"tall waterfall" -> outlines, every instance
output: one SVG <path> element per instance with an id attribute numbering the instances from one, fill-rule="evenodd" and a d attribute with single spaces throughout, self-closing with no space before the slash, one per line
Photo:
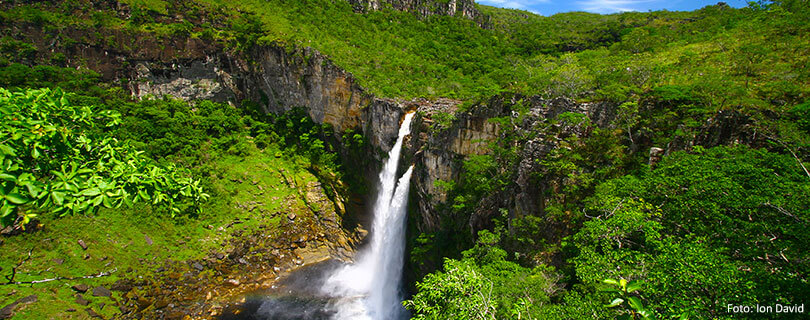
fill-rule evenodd
<path id="1" fill-rule="evenodd" d="M 342 297 L 334 304 L 337 311 L 334 319 L 403 319 L 406 315 L 406 311 L 401 305 L 401 281 L 405 242 L 405 217 L 409 185 L 413 167 L 412 165 L 397 181 L 396 172 L 404 137 L 410 133 L 410 124 L 414 113 L 408 113 L 399 130 L 398 137 L 379 175 L 380 185 L 373 209 L 374 215 L 369 246 L 359 254 L 354 263 L 338 270 L 328 278 L 322 290 L 329 295 Z"/>

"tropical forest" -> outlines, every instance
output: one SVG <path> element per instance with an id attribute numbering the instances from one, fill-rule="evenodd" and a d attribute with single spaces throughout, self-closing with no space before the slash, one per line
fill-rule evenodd
<path id="1" fill-rule="evenodd" d="M 569 10 L 542 14 L 519 6 L 527 1 L 462 0 L 0 0 L 0 319 L 219 319 L 223 320 L 350 319 L 807 319 L 810 309 L 810 5 L 807 0 L 702 2 L 692 10 Z M 600 1 L 617 5 L 657 1 Z"/>

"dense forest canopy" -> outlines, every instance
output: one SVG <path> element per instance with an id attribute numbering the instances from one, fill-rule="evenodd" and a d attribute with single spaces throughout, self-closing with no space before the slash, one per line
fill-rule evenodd
<path id="1" fill-rule="evenodd" d="M 810 154 L 810 5 L 805 1 L 758 1 L 738 10 L 720 2 L 692 12 L 627 12 L 604 15 L 576 11 L 547 16 L 474 4 L 483 19 L 393 10 L 386 1 L 379 10 L 358 11 L 353 3 L 337 0 L 208 0 L 186 1 L 132 0 L 109 2 L 87 1 L 6 1 L 0 4 L 0 167 L 1 273 L 13 270 L 6 285 L 40 279 L 34 271 L 18 275 L 21 266 L 44 270 L 66 252 L 82 255 L 72 239 L 48 243 L 52 237 L 79 237 L 85 225 L 105 226 L 124 239 L 140 239 L 150 229 L 155 240 L 206 239 L 153 252 L 147 245 L 118 245 L 92 255 L 118 255 L 118 269 L 133 269 L 120 279 L 152 274 L 158 263 L 142 268 L 141 257 L 152 253 L 158 259 L 202 259 L 225 241 L 221 231 L 209 226 L 257 219 L 244 227 L 268 230 L 262 237 L 288 237 L 289 221 L 303 221 L 303 212 L 320 212 L 303 188 L 313 182 L 332 200 L 368 190 L 364 169 L 374 165 L 373 149 L 358 128 L 337 132 L 330 125 L 316 123 L 303 108 L 267 115 L 261 101 L 185 101 L 163 96 L 137 99 L 126 90 L 132 65 L 149 52 L 173 53 L 178 62 L 187 53 L 171 51 L 171 44 L 194 38 L 238 56 L 265 46 L 280 46 L 291 52 L 311 46 L 353 76 L 363 89 L 381 99 L 448 98 L 458 102 L 458 108 L 419 113 L 430 120 L 428 135 L 447 134 L 467 115 L 499 111 L 487 120 L 501 129 L 485 151 L 458 159 L 459 175 L 435 182 L 448 196 L 435 210 L 442 219 L 436 231 L 409 230 L 408 275 L 412 297 L 403 303 L 417 319 L 735 318 L 728 305 L 802 305 L 810 295 L 810 174 L 806 167 Z M 608 107 L 614 116 L 604 121 L 575 111 L 541 117 L 532 101 L 555 101 Z M 543 210 L 514 214 L 506 200 L 522 178 L 537 190 Z M 24 311 L 31 318 L 48 318 L 75 304 L 70 288 L 53 286 L 52 306 Z M 131 57 L 116 66 L 97 65 L 77 58 L 84 45 Z M 54 272 L 65 278 L 97 273 L 92 258 L 57 266 Z M 265 217 L 256 213 L 256 184 L 274 200 L 266 206 L 295 213 Z M 260 251 L 232 258 L 266 263 Z M 45 296 L 44 286 L 15 289 Z M 540 159 L 531 157 L 537 145 L 549 146 Z M 133 294 L 125 299 L 136 306 L 146 294 Z M 125 315 L 158 310 L 151 305 Z M 186 264 L 171 272 L 181 274 L 191 268 Z M 120 315 L 108 306 L 103 316 Z M 651 146 L 662 151 L 655 160 Z M 207 275 L 221 283 L 222 275 Z"/>

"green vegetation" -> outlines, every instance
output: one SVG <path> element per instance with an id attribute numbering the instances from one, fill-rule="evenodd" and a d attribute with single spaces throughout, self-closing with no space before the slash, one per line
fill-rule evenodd
<path id="1" fill-rule="evenodd" d="M 479 28 L 472 20 L 434 15 L 421 20 L 411 13 L 385 10 L 356 15 L 348 2 L 319 0 L 290 2 L 245 0 L 230 1 L 206 0 L 197 2 L 151 1 L 129 1 L 131 15 L 123 16 L 112 10 L 98 9 L 72 1 L 60 2 L 60 10 L 36 4 L 11 6 L 0 18 L 0 22 L 39 25 L 47 31 L 49 38 L 61 39 L 63 33 L 72 29 L 99 30 L 83 41 L 126 51 L 139 49 L 138 37 L 154 38 L 158 46 L 170 45 L 172 39 L 191 37 L 222 44 L 236 50 L 247 50 L 256 45 L 278 43 L 287 46 L 311 46 L 327 54 L 340 66 L 355 75 L 363 86 L 383 97 L 427 97 L 484 98 L 505 91 L 554 97 L 565 96 L 586 99 L 627 99 L 661 86 L 673 85 L 691 88 L 695 98 L 710 102 L 719 108 L 740 104 L 755 106 L 795 104 L 807 94 L 807 86 L 800 85 L 807 76 L 805 51 L 810 44 L 806 38 L 808 9 L 794 1 L 736 9 L 723 5 L 710 6 L 693 12 L 658 12 L 600 15 L 577 12 L 544 17 L 525 12 L 477 6 L 483 13 L 491 16 L 492 29 Z M 32 43 L 43 39 L 14 39 L 12 34 L 2 38 L 3 61 L 30 63 L 40 61 L 57 62 L 65 59 L 64 55 L 41 52 Z M 74 48 L 76 39 L 55 42 L 65 49 Z"/>
<path id="2" fill-rule="evenodd" d="M 155 166 L 136 149 L 111 137 L 93 132 L 105 127 L 113 127 L 119 123 L 121 116 L 108 110 L 94 110 L 88 106 L 74 106 L 69 103 L 68 96 L 59 90 L 30 90 L 22 92 L 13 92 L 0 88 L 0 114 L 2 121 L 0 132 L 5 138 L 0 145 L 0 188 L 4 197 L 0 211 L 0 225 L 4 227 L 11 226 L 23 228 L 35 214 L 27 213 L 30 206 L 44 209 L 61 216 L 96 211 L 101 207 L 115 208 L 143 201 L 159 204 L 167 203 L 174 213 L 182 211 L 174 202 L 190 198 L 194 208 L 199 208 L 199 203 L 208 197 L 199 185 L 201 181 L 179 176 L 173 167 L 162 168 Z"/>
<path id="3" fill-rule="evenodd" d="M 464 260 L 445 259 L 443 271 L 430 274 L 416 284 L 419 291 L 414 297 L 403 304 L 416 312 L 415 319 L 521 319 L 540 312 L 543 305 L 549 302 L 549 296 L 557 290 L 556 279 L 550 278 L 547 274 L 553 271 L 543 267 L 527 268 L 506 260 L 507 252 L 497 246 L 501 234 L 481 231 L 478 242 L 472 249 L 463 252 Z"/>
<path id="4" fill-rule="evenodd" d="M 606 217 L 588 221 L 573 239 L 580 254 L 574 259 L 577 275 L 586 283 L 599 282 L 601 277 L 625 277 L 629 279 L 644 279 L 647 285 L 646 292 L 651 307 L 665 314 L 688 313 L 696 317 L 718 317 L 726 313 L 721 306 L 769 301 L 795 303 L 808 295 L 807 286 L 795 284 L 806 282 L 807 264 L 790 262 L 805 259 L 809 235 L 804 230 L 810 204 L 808 176 L 804 174 L 793 157 L 740 147 L 717 147 L 708 150 L 674 154 L 666 158 L 651 174 L 640 179 L 631 176 L 609 181 L 599 186 L 595 195 L 590 201 L 594 213 Z M 689 301 L 677 298 L 690 295 Z"/>
<path id="5" fill-rule="evenodd" d="M 808 11 L 801 5 L 773 5 L 767 10 L 753 8 L 735 9 L 722 5 L 712 6 L 693 12 L 623 13 L 603 16 L 578 12 L 544 17 L 522 12 L 478 6 L 484 13 L 492 15 L 493 29 L 479 29 L 470 20 L 433 15 L 421 21 L 411 14 L 387 10 L 360 15 L 352 13 L 346 1 L 273 2 L 244 0 L 232 2 L 261 20 L 264 34 L 257 42 L 275 41 L 315 47 L 331 56 L 337 64 L 355 74 L 363 85 L 380 95 L 390 97 L 487 97 L 503 91 L 590 99 L 644 92 L 663 85 L 675 84 L 694 88 L 699 98 L 716 102 L 718 107 L 741 103 L 764 105 L 773 101 L 796 102 L 795 98 L 808 94 L 806 88 L 787 78 L 789 73 L 805 79 L 806 55 L 800 54 L 810 45 L 802 35 L 809 30 L 806 24 L 797 22 L 807 18 Z"/>
<path id="6" fill-rule="evenodd" d="M 616 280 L 612 279 L 606 279 L 602 282 L 615 287 L 608 290 L 608 291 L 616 293 L 620 295 L 620 297 L 614 298 L 606 307 L 611 308 L 623 306 L 624 303 L 632 310 L 621 318 L 630 319 L 636 318 L 636 315 L 643 319 L 650 319 L 650 312 L 645 309 L 643 304 L 638 296 L 632 295 L 642 287 L 642 283 L 639 281 L 628 281 L 625 279 Z M 680 317 L 682 318 L 686 318 L 685 314 Z"/>
<path id="7" fill-rule="evenodd" d="M 551 210 L 545 218 L 528 216 L 509 221 L 515 230 L 502 240 L 483 230 L 474 249 L 464 252 L 462 261 L 447 260 L 443 272 L 429 274 L 417 285 L 418 293 L 406 305 L 423 318 L 491 318 L 499 310 L 511 310 L 524 303 L 523 296 L 494 291 L 487 295 L 489 288 L 523 288 L 518 283 L 526 271 L 510 270 L 496 276 L 479 270 L 469 258 L 486 242 L 490 253 L 476 256 L 490 257 L 494 251 L 500 261 L 513 254 L 517 257 L 534 257 L 561 249 L 569 264 L 558 271 L 541 269 L 534 277 L 566 279 L 571 291 L 557 290 L 545 291 L 551 304 L 536 303 L 522 314 L 524 318 L 543 318 L 555 312 L 561 318 L 578 318 L 590 313 L 609 318 L 621 315 L 658 318 L 673 316 L 691 318 L 729 318 L 725 306 L 764 303 L 795 304 L 807 296 L 807 264 L 797 262 L 806 259 L 808 235 L 804 230 L 810 214 L 810 179 L 791 156 L 738 146 L 704 149 L 696 147 L 690 152 L 678 152 L 665 158 L 654 170 L 621 177 L 598 184 L 587 199 L 581 202 L 584 215 L 576 218 L 564 213 L 555 216 Z M 550 246 L 542 231 L 543 226 L 582 221 L 576 233 L 561 240 L 562 249 Z M 581 300 L 567 301 L 572 296 L 617 308 L 587 309 Z M 619 291 L 606 289 L 602 283 L 606 277 L 623 284 Z M 486 306 L 493 310 L 478 314 L 490 309 L 476 307 L 466 311 L 444 307 L 445 303 L 456 306 Z M 633 284 L 644 282 L 643 293 L 630 295 L 639 287 L 626 285 L 628 280 Z M 563 191 L 563 196 L 582 194 L 582 190 Z M 496 220 L 496 224 L 506 221 L 505 216 Z M 626 308 L 618 308 L 623 302 L 627 302 Z"/>
<path id="8" fill-rule="evenodd" d="M 172 47 L 191 39 L 254 63 L 248 58 L 256 47 L 271 45 L 289 49 L 313 46 L 379 98 L 449 97 L 463 100 L 458 112 L 478 113 L 482 107 L 500 107 L 499 117 L 488 119 L 501 129 L 488 154 L 472 155 L 459 162 L 459 176 L 437 183 L 448 199 L 436 208 L 439 231 L 414 235 L 409 258 L 417 276 L 412 298 L 404 303 L 418 319 L 733 318 L 726 305 L 800 304 L 809 296 L 810 174 L 805 168 L 810 152 L 810 8 L 805 0 L 760 1 L 738 10 L 719 3 L 693 12 L 632 12 L 604 15 L 576 12 L 544 17 L 525 12 L 475 5 L 489 19 L 486 29 L 463 17 L 419 16 L 388 9 L 358 14 L 347 1 L 213 0 L 186 1 L 128 0 L 114 5 L 92 1 L 0 2 L 0 88 L 0 142 L 0 214 L 5 236 L 0 242 L 0 271 L 15 270 L 8 282 L 29 282 L 49 277 L 77 277 L 118 270 L 107 278 L 86 280 L 95 285 L 122 279 L 158 277 L 157 266 L 222 252 L 225 242 L 259 229 L 262 237 L 280 239 L 292 228 L 307 228 L 322 220 L 317 205 L 308 201 L 305 187 L 317 180 L 327 197 L 365 192 L 364 170 L 375 165 L 367 140 L 355 129 L 339 132 L 311 120 L 304 108 L 267 116 L 256 101 L 182 101 L 164 97 L 135 101 L 124 89 L 133 68 L 129 60 L 106 64 L 77 59 L 77 51 L 91 49 L 136 60 L 146 52 L 172 52 L 171 64 L 189 60 Z M 22 294 L 39 294 L 46 307 L 22 311 L 22 318 L 70 317 L 65 308 L 78 308 L 67 283 L 53 282 L 14 288 Z M 565 98 L 604 105 L 600 119 L 576 111 L 538 117 L 530 104 L 538 99 Z M 435 112 L 428 133 L 440 134 L 457 126 L 458 113 Z M 512 212 L 515 192 L 530 195 L 537 211 Z M 650 161 L 649 147 L 665 147 L 664 159 Z M 284 223 L 281 212 L 297 214 L 296 224 Z M 114 307 L 102 310 L 105 317 L 117 316 Z M 86 251 L 75 244 L 78 238 L 90 246 Z M 2 295 L 3 306 L 18 297 Z M 260 203 L 260 214 L 245 203 Z"/>
<path id="9" fill-rule="evenodd" d="M 530 119 L 524 96 L 504 92 L 498 98 L 466 103 L 461 112 L 474 113 L 503 104 L 508 116 L 490 119 L 503 130 L 488 154 L 467 156 L 457 180 L 439 182 L 449 199 L 438 207 L 442 231 L 418 235 L 412 243 L 411 262 L 420 270 L 439 269 L 435 262 L 450 256 L 442 271 L 427 274 L 416 286 L 417 294 L 406 304 L 419 318 L 455 317 L 440 313 L 446 300 L 457 306 L 491 306 L 490 313 L 467 313 L 460 317 L 486 318 L 521 302 L 517 297 L 496 303 L 481 299 L 479 293 L 497 277 L 482 275 L 460 252 L 475 245 L 477 237 L 457 230 L 469 230 L 473 221 L 487 229 L 509 226 L 494 246 L 506 250 L 505 259 L 527 268 L 553 265 L 558 269 L 541 271 L 546 278 L 560 277 L 559 289 L 547 294 L 550 302 L 521 314 L 521 318 L 733 318 L 726 305 L 797 304 L 808 295 L 806 252 L 810 178 L 805 167 L 810 139 L 805 123 L 808 88 L 805 68 L 807 43 L 793 32 L 806 29 L 807 9 L 788 1 L 738 9 L 716 6 L 689 13 L 628 13 L 606 16 L 579 13 L 538 19 L 532 32 L 531 15 L 492 9 L 497 27 L 526 35 L 553 29 L 560 37 L 554 40 L 524 35 L 527 41 L 537 39 L 532 49 L 545 52 L 517 78 L 530 80 L 525 87 L 509 87 L 510 91 L 599 101 L 617 107 L 609 125 L 597 125 L 585 114 L 567 112 L 550 119 Z M 533 160 L 528 185 L 542 204 L 541 212 L 512 212 L 519 167 L 526 168 L 525 160 Z M 647 164 L 649 147 L 660 146 L 673 151 L 651 169 Z M 550 146 L 538 159 L 525 159 L 527 144 Z M 566 34 L 549 21 L 564 19 L 584 28 Z M 605 30 L 628 22 L 615 37 Z M 453 291 L 436 284 L 440 279 L 458 289 Z M 724 143 L 756 145 L 728 147 Z M 448 271 L 466 275 L 457 278 Z"/>
<path id="10" fill-rule="evenodd" d="M 53 151 L 70 149 L 51 145 L 55 143 L 70 143 L 84 136 L 80 156 L 104 155 L 95 150 L 149 150 L 130 154 L 139 161 L 127 161 L 135 170 L 143 164 L 167 183 L 174 177 L 194 177 L 194 185 L 211 195 L 210 200 L 195 204 L 199 211 L 178 215 L 164 207 L 151 205 L 154 199 L 116 208 L 120 198 L 106 206 L 103 199 L 95 208 L 93 215 L 77 214 L 62 216 L 48 213 L 55 204 L 44 207 L 24 205 L 20 220 L 35 216 L 37 225 L 20 234 L 4 237 L 0 254 L 0 267 L 10 283 L 111 274 L 100 278 L 45 282 L 32 285 L 9 285 L 17 294 L 1 297 L 0 304 L 7 305 L 23 295 L 37 294 L 40 301 L 35 308 L 23 309 L 17 316 L 31 319 L 54 317 L 67 318 L 85 315 L 66 311 L 86 308 L 77 303 L 70 285 L 80 282 L 93 286 L 111 284 L 119 280 L 146 279 L 165 279 L 162 268 L 190 268 L 183 261 L 205 258 L 217 252 L 227 254 L 227 245 L 240 236 L 258 230 L 265 236 L 282 240 L 290 231 L 290 225 L 283 223 L 287 213 L 294 213 L 301 226 L 318 222 L 301 188 L 317 181 L 341 193 L 340 160 L 333 157 L 331 143 L 326 143 L 323 128 L 299 112 L 273 116 L 256 115 L 224 104 L 201 101 L 195 104 L 171 99 L 131 101 L 116 89 L 105 91 L 99 96 L 65 93 L 58 90 L 41 89 L 12 92 L 3 90 L 3 111 L 18 110 L 3 118 L 7 127 L 20 123 L 28 125 L 18 140 L 7 140 L 2 144 L 12 146 L 21 157 L 4 156 L 6 164 L 20 158 L 21 168 L 34 165 L 59 164 Z M 99 303 L 110 303 L 109 298 L 85 296 L 105 318 L 116 316 L 118 308 L 98 308 Z M 220 285 L 222 275 L 206 273 L 197 284 Z M 43 133 L 50 133 L 48 123 L 55 128 L 66 128 L 48 140 L 33 127 L 39 124 Z M 39 149 L 16 147 L 18 141 L 28 141 L 27 147 L 38 141 Z M 145 185 L 150 195 L 156 194 L 147 180 L 142 179 L 135 186 Z M 104 178 L 115 170 L 98 170 L 89 173 Z M 98 161 L 83 161 L 83 168 L 96 169 Z M 19 187 L 28 198 L 28 188 L 4 181 L 3 186 Z M 363 137 L 355 134 L 350 145 L 364 144 Z M 122 292 L 113 291 L 113 299 L 127 301 Z M 104 180 L 83 178 L 79 175 L 74 179 L 84 183 Z M 31 159 L 33 149 L 41 152 L 37 162 Z M 299 127 L 312 135 L 305 139 L 300 137 Z M 86 251 L 76 243 L 79 238 L 87 245 Z M 254 212 L 253 203 L 261 203 L 260 211 Z M 40 181 L 54 185 L 59 179 Z M 185 213 L 183 202 L 174 202 Z M 161 187 L 166 195 L 175 191 Z M 60 155 L 65 157 L 77 155 L 69 152 Z M 80 199 L 71 193 L 66 199 Z M 70 133 L 64 141 L 60 133 Z M 42 114 L 48 122 L 37 120 Z M 261 258 L 245 256 L 248 261 Z M 86 145 L 103 147 L 86 149 Z M 125 181 L 116 185 L 128 187 Z M 183 295 L 200 294 L 189 291 Z M 34 175 L 44 170 L 33 170 Z"/>

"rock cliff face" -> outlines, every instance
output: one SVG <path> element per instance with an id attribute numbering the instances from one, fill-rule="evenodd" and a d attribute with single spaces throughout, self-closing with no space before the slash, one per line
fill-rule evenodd
<path id="1" fill-rule="evenodd" d="M 485 16 L 480 13 L 472 0 L 346 0 L 352 4 L 356 12 L 364 12 L 380 10 L 386 8 L 391 8 L 397 10 L 414 13 L 424 18 L 433 15 L 440 15 L 464 17 L 475 21 L 480 25 L 489 20 Z"/>
<path id="2" fill-rule="evenodd" d="M 549 171 L 542 162 L 553 150 L 563 147 L 562 140 L 573 136 L 583 139 L 592 134 L 589 126 L 561 121 L 549 121 L 564 113 L 584 114 L 593 127 L 613 129 L 617 105 L 608 102 L 580 103 L 566 98 L 548 99 L 505 94 L 473 106 L 462 112 L 457 112 L 459 102 L 444 100 L 422 103 L 418 107 L 411 138 L 406 145 L 407 150 L 404 154 L 415 164 L 412 186 L 412 202 L 417 214 L 412 220 L 421 232 L 439 232 L 445 212 L 437 209 L 448 200 L 447 191 L 436 184 L 438 180 L 459 182 L 463 160 L 471 155 L 492 154 L 491 143 L 505 138 L 506 130 L 525 138 L 515 146 L 518 151 L 516 163 L 513 168 L 498 168 L 512 170 L 514 179 L 503 191 L 488 195 L 479 202 L 468 221 L 456 221 L 458 225 L 467 225 L 470 229 L 453 231 L 473 233 L 490 226 L 491 218 L 499 214 L 501 209 L 506 209 L 510 218 L 529 215 L 543 216 L 549 203 L 566 179 L 544 174 Z M 692 136 L 678 137 L 665 146 L 653 146 L 641 129 L 630 148 L 649 155 L 649 162 L 652 166 L 664 155 L 698 145 L 705 147 L 733 144 L 764 146 L 763 138 L 757 134 L 748 117 L 733 111 L 720 111 L 699 128 L 692 130 Z M 565 233 L 547 225 L 550 240 Z M 526 110 L 522 115 L 511 109 L 519 100 Z M 447 118 L 447 114 L 456 114 L 449 123 L 442 123 L 437 119 Z M 497 117 L 501 121 L 491 121 Z"/>
<path id="3" fill-rule="evenodd" d="M 490 120 L 497 117 L 508 117 L 511 121 L 512 129 L 528 131 L 534 130 L 543 120 L 554 118 L 563 112 L 572 112 L 586 115 L 597 125 L 606 127 L 613 118 L 611 105 L 598 103 L 576 103 L 567 99 L 544 100 L 538 97 L 498 97 L 492 99 L 485 104 L 475 105 L 465 112 L 457 113 L 453 122 L 445 127 L 437 127 L 431 119 L 442 113 L 454 113 L 458 105 L 440 101 L 422 106 L 418 109 L 420 117 L 415 121 L 414 138 L 409 141 L 408 148 L 415 164 L 413 185 L 418 213 L 417 225 L 421 232 L 434 232 L 439 228 L 441 219 L 437 206 L 447 200 L 446 190 L 437 186 L 437 180 L 456 181 L 461 173 L 461 163 L 467 156 L 491 153 L 490 143 L 501 137 L 502 125 Z M 565 127 L 555 136 L 539 136 L 522 146 L 516 182 L 510 190 L 483 200 L 492 204 L 480 207 L 467 223 L 473 232 L 484 226 L 499 207 L 508 209 L 511 216 L 541 214 L 544 208 L 543 185 L 535 185 L 530 179 L 531 173 L 539 170 L 537 160 L 542 158 L 555 147 L 559 135 L 584 134 L 576 127 Z M 508 106 L 523 98 L 529 105 L 528 114 L 521 117 L 511 112 Z"/>
<path id="4" fill-rule="evenodd" d="M 396 138 L 399 121 L 403 113 L 403 105 L 395 101 L 375 98 L 358 85 L 351 74 L 336 66 L 328 58 L 311 48 L 287 49 L 273 45 L 258 48 L 245 55 L 221 53 L 198 59 L 191 59 L 181 62 L 166 62 L 159 60 L 145 60 L 137 62 L 130 75 L 129 87 L 133 95 L 140 98 L 151 96 L 159 97 L 167 95 L 186 100 L 207 99 L 223 102 L 238 103 L 246 99 L 260 103 L 265 111 L 274 113 L 287 111 L 295 107 L 304 107 L 315 122 L 332 125 L 337 133 L 359 127 L 375 148 L 386 152 Z"/>
<path id="5" fill-rule="evenodd" d="M 469 111 L 456 114 L 455 120 L 443 127 L 436 124 L 439 114 L 455 113 L 460 102 L 446 99 L 403 101 L 375 98 L 356 83 L 352 75 L 336 66 L 322 54 L 311 48 L 286 49 L 279 46 L 257 48 L 245 58 L 227 54 L 201 59 L 193 59 L 184 63 L 139 62 L 130 81 L 133 95 L 140 97 L 169 95 L 187 100 L 202 99 L 236 102 L 246 99 L 260 102 L 267 112 L 283 112 L 295 107 L 304 107 L 315 122 L 331 124 L 337 132 L 359 127 L 378 152 L 372 154 L 379 159 L 388 150 L 396 136 L 400 120 L 406 110 L 416 110 L 419 114 L 414 123 L 412 136 L 408 141 L 407 163 L 416 163 L 413 185 L 416 201 L 418 228 L 422 231 L 436 231 L 441 219 L 436 207 L 446 200 L 446 191 L 436 185 L 437 180 L 452 181 L 458 179 L 463 159 L 469 155 L 490 153 L 489 143 L 499 138 L 501 128 L 489 119 L 502 116 L 515 117 L 508 108 L 518 97 L 496 97 L 486 103 L 472 107 Z M 535 214 L 543 210 L 542 188 L 531 185 L 528 176 L 536 169 L 535 159 L 540 159 L 553 148 L 554 144 L 538 140 L 525 145 L 516 186 L 508 199 L 492 199 L 488 200 L 508 207 L 512 215 Z M 548 100 L 537 98 L 526 98 L 530 107 L 529 117 L 513 125 L 530 130 L 538 121 L 555 117 L 562 112 L 575 112 L 585 114 L 599 125 L 607 125 L 612 117 L 607 106 L 599 104 L 578 104 L 566 99 Z M 486 223 L 493 212 L 477 212 L 469 223 L 472 230 Z"/>
<path id="6" fill-rule="evenodd" d="M 452 181 L 458 179 L 463 159 L 469 155 L 490 153 L 488 144 L 500 137 L 502 128 L 488 119 L 507 116 L 511 118 L 513 127 L 528 131 L 542 121 L 566 112 L 584 113 L 596 126 L 607 127 L 613 118 L 612 106 L 598 103 L 576 103 L 567 99 L 545 100 L 536 97 L 516 97 L 500 96 L 456 115 L 451 123 L 437 127 L 439 114 L 455 113 L 460 102 L 449 100 L 427 101 L 423 100 L 403 101 L 376 98 L 359 86 L 352 75 L 334 64 L 318 51 L 310 48 L 286 48 L 280 45 L 258 47 L 249 52 L 236 53 L 206 44 L 198 39 L 170 39 L 161 45 L 178 52 L 174 57 L 150 46 L 143 46 L 137 52 L 121 53 L 90 45 L 79 48 L 70 58 L 95 62 L 90 66 L 108 81 L 125 81 L 133 96 L 141 98 L 167 95 L 186 100 L 206 99 L 237 104 L 246 99 L 259 103 L 268 112 L 281 112 L 302 106 L 317 123 L 331 124 L 337 133 L 350 129 L 360 129 L 376 151 L 369 155 L 380 161 L 396 138 L 399 125 L 405 110 L 417 110 L 419 115 L 414 122 L 413 136 L 408 141 L 405 163 L 416 163 L 413 185 L 418 228 L 422 231 L 437 230 L 441 217 L 436 209 L 439 204 L 447 200 L 445 191 L 436 185 L 437 180 Z M 542 213 L 545 207 L 544 193 L 553 189 L 553 185 L 530 181 L 531 173 L 539 170 L 537 162 L 555 147 L 559 136 L 538 138 L 527 142 L 523 147 L 514 188 L 485 200 L 495 207 L 507 208 L 512 216 Z M 733 142 L 750 143 L 753 137 L 745 131 L 748 120 L 734 112 L 715 116 L 698 137 L 687 141 L 677 140 L 665 148 L 665 153 L 695 144 L 708 146 Z M 479 210 L 468 223 L 472 231 L 484 225 L 495 211 Z M 519 117 L 507 108 L 519 98 L 529 106 L 529 114 L 517 123 Z M 560 128 L 558 135 L 583 134 L 578 128 Z M 120 61 L 128 61 L 129 67 L 121 66 Z M 365 168 L 371 173 L 377 168 Z"/>

